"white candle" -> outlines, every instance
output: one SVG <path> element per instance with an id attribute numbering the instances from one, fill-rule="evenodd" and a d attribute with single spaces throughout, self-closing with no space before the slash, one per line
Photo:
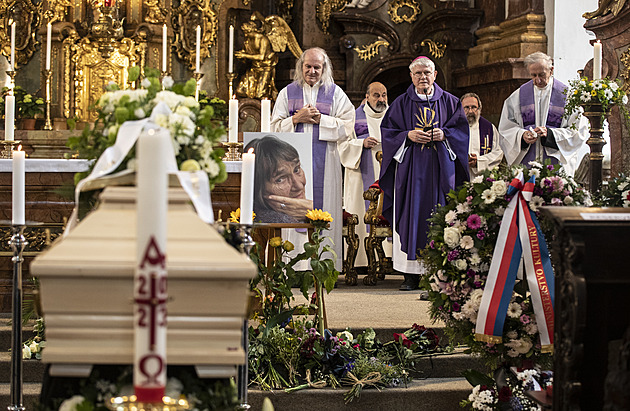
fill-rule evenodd
<path id="1" fill-rule="evenodd" d="M 51 62 L 51 46 L 52 30 L 52 26 L 50 22 L 47 25 L 47 30 L 46 51 L 46 55 L 45 68 L 46 70 L 50 70 Z"/>
<path id="2" fill-rule="evenodd" d="M 229 42 L 228 63 L 228 72 L 231 73 L 233 72 L 233 64 L 234 42 L 234 27 L 230 25 L 229 30 Z"/>
<path id="3" fill-rule="evenodd" d="M 201 27 L 198 25 L 196 28 L 196 65 L 195 65 L 197 74 L 199 71 L 200 73 L 200 53 L 201 33 Z"/>
<path id="4" fill-rule="evenodd" d="M 21 150 L 21 146 L 19 146 L 17 151 L 13 151 L 12 162 L 12 223 L 15 225 L 25 225 L 25 152 Z"/>
<path id="5" fill-rule="evenodd" d="M 238 100 L 233 95 L 233 98 L 229 100 L 229 122 L 228 126 L 229 132 L 229 140 L 227 141 L 234 143 L 238 142 Z"/>
<path id="6" fill-rule="evenodd" d="M 261 100 L 261 132 L 270 132 L 270 123 L 271 107 L 271 103 L 269 99 L 265 98 Z"/>
<path id="7" fill-rule="evenodd" d="M 253 224 L 253 201 L 254 191 L 255 169 L 255 156 L 253 148 L 250 148 L 248 153 L 243 153 L 242 158 L 241 186 L 240 215 L 240 224 Z"/>
<path id="8" fill-rule="evenodd" d="M 14 127 L 15 111 L 15 96 L 11 95 L 6 95 L 5 98 L 5 140 L 10 141 L 14 140 L 14 133 L 15 125 Z"/>
<path id="9" fill-rule="evenodd" d="M 166 24 L 163 25 L 162 34 L 162 71 L 165 72 L 167 71 L 167 28 Z"/>
<path id="10" fill-rule="evenodd" d="M 602 53 L 602 47 L 601 43 L 598 39 L 597 41 L 594 45 L 594 49 L 593 70 L 593 80 L 600 79 L 601 79 L 601 75 Z"/>
<path id="11" fill-rule="evenodd" d="M 135 393 L 139 402 L 161 402 L 166 384 L 167 288 L 166 252 L 167 242 L 168 178 L 166 168 L 167 145 L 171 143 L 169 133 L 162 129 L 151 129 L 140 134 L 137 144 L 137 251 L 134 290 L 134 374 L 133 378 Z"/>
<path id="12" fill-rule="evenodd" d="M 11 71 L 15 71 L 15 44 L 16 26 L 16 22 L 11 23 L 11 43 L 10 47 L 11 59 Z"/>

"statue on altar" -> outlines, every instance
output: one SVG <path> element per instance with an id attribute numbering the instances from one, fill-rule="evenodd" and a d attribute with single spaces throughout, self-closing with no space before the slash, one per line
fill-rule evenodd
<path id="1" fill-rule="evenodd" d="M 241 28 L 245 37 L 243 50 L 235 52 L 236 58 L 251 60 L 251 65 L 238 84 L 236 91 L 237 96 L 259 99 L 266 98 L 275 100 L 278 92 L 275 86 L 275 67 L 278 61 L 277 53 L 285 52 L 287 45 L 297 59 L 301 55 L 302 51 L 295 37 L 290 28 L 283 18 L 275 15 L 264 17 L 258 12 L 253 13 L 250 20 L 242 24 Z"/>

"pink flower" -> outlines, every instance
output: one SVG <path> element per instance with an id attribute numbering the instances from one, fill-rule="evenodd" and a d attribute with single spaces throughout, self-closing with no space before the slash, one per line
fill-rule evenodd
<path id="1" fill-rule="evenodd" d="M 468 228 L 473 229 L 479 229 L 481 226 L 481 218 L 476 214 L 472 214 L 467 218 L 467 222 Z"/>
<path id="2" fill-rule="evenodd" d="M 530 317 L 526 314 L 522 314 L 520 318 L 520 320 L 523 324 L 527 324 L 530 323 Z"/>

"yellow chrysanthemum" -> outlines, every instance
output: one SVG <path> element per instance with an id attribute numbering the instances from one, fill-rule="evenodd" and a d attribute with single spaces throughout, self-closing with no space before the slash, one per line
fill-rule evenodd
<path id="1" fill-rule="evenodd" d="M 282 245 L 284 250 L 288 252 L 293 251 L 295 247 L 294 247 L 293 243 L 287 240 Z"/>
<path id="2" fill-rule="evenodd" d="M 269 240 L 269 245 L 272 247 L 278 247 L 282 245 L 282 238 L 278 236 L 276 237 L 274 237 Z"/>
<path id="3" fill-rule="evenodd" d="M 239 223 L 240 221 L 240 208 L 238 208 L 234 211 L 230 212 L 230 217 L 229 222 L 234 223 Z M 255 213 L 252 213 L 253 219 L 255 219 L 256 215 Z"/>
<path id="4" fill-rule="evenodd" d="M 330 213 L 319 209 L 312 209 L 314 210 L 310 210 L 306 213 L 306 217 L 310 220 L 314 222 L 315 221 L 319 221 L 330 222 L 334 221 Z"/>

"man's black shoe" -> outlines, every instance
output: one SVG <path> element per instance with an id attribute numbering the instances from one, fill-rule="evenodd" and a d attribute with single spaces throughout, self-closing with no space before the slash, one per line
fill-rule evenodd
<path id="1" fill-rule="evenodd" d="M 402 291 L 412 291 L 418 289 L 419 287 L 420 276 L 419 275 L 415 275 L 405 274 L 404 277 L 405 278 L 399 289 Z"/>

